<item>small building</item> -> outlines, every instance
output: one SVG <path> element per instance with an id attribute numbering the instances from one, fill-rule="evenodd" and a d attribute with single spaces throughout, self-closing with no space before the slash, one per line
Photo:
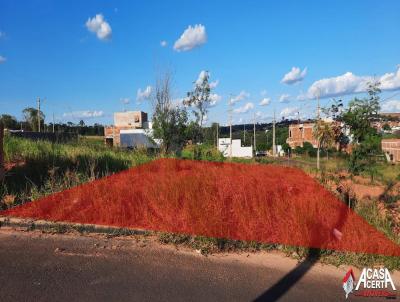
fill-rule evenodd
<path id="1" fill-rule="evenodd" d="M 236 139 L 232 140 L 232 146 L 230 138 L 220 138 L 218 141 L 218 150 L 222 153 L 223 153 L 224 157 L 237 157 L 252 158 L 253 156 L 253 147 L 251 146 L 247 147 L 243 147 L 240 139 Z"/>
<path id="2" fill-rule="evenodd" d="M 312 144 L 314 148 L 318 148 L 318 143 L 316 139 L 314 137 L 314 123 L 296 123 L 298 124 L 293 124 L 289 125 L 289 135 L 286 142 L 290 145 L 289 146 L 293 149 L 297 147 L 303 147 L 304 143 L 304 142 L 308 142 Z"/>
<path id="3" fill-rule="evenodd" d="M 129 148 L 136 148 L 140 147 L 149 148 L 158 148 L 158 144 L 154 142 L 151 137 L 152 135 L 152 124 L 148 121 L 148 117 L 147 113 L 140 111 L 128 111 L 124 112 L 118 112 L 114 113 L 114 126 L 109 126 L 104 128 L 104 135 L 105 143 L 110 146 L 113 146 Z"/>
<path id="4" fill-rule="evenodd" d="M 382 139 L 381 146 L 384 153 L 388 161 L 392 163 L 399 163 L 400 161 L 400 139 Z"/>

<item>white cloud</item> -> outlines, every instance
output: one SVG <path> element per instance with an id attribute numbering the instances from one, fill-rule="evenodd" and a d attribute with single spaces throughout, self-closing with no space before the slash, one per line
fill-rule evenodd
<path id="1" fill-rule="evenodd" d="M 261 91 L 260 94 L 263 98 L 264 97 L 267 95 L 267 89 L 266 91 L 265 89 Z"/>
<path id="2" fill-rule="evenodd" d="M 203 81 L 206 76 L 207 76 L 208 72 L 204 70 L 202 70 L 199 74 L 198 78 L 195 82 L 196 85 L 200 85 Z"/>
<path id="3" fill-rule="evenodd" d="M 210 73 L 204 70 L 202 70 L 199 74 L 198 78 L 195 82 L 196 85 L 200 85 L 203 81 L 207 74 L 210 76 Z M 209 85 L 212 90 L 213 89 L 217 87 L 219 83 L 219 80 L 215 80 L 217 81 L 209 82 Z"/>
<path id="4" fill-rule="evenodd" d="M 296 118 L 296 116 L 299 110 L 297 107 L 287 107 L 283 109 L 280 114 L 281 117 L 284 117 L 288 119 L 292 119 Z"/>
<path id="5" fill-rule="evenodd" d="M 266 114 L 260 111 L 257 111 L 255 115 L 256 121 L 261 122 L 265 122 L 273 117 L 271 116 Z"/>
<path id="6" fill-rule="evenodd" d="M 216 105 L 222 98 L 220 95 L 216 94 L 210 94 L 210 107 L 212 107 Z"/>
<path id="7" fill-rule="evenodd" d="M 383 103 L 381 107 L 381 112 L 400 112 L 400 100 L 391 100 Z"/>
<path id="8" fill-rule="evenodd" d="M 139 101 L 139 102 L 150 98 L 152 92 L 152 88 L 151 86 L 147 86 L 143 91 L 139 88 L 137 92 L 137 96 L 136 100 Z"/>
<path id="9" fill-rule="evenodd" d="M 400 65 L 398 66 L 397 67 L 397 71 L 392 73 L 387 73 L 380 77 L 379 82 L 380 80 L 381 84 L 380 88 L 383 90 L 395 90 L 400 89 Z"/>
<path id="10" fill-rule="evenodd" d="M 64 112 L 63 117 L 68 118 L 82 119 L 83 118 L 93 118 L 105 116 L 103 111 L 94 111 L 86 110 L 84 111 L 77 111 L 65 113 Z"/>
<path id="11" fill-rule="evenodd" d="M 219 80 L 214 81 L 209 83 L 210 89 L 213 89 L 217 87 L 219 83 Z"/>
<path id="12" fill-rule="evenodd" d="M 0 55 L 0 64 L 6 62 L 7 60 L 5 57 Z"/>
<path id="13" fill-rule="evenodd" d="M 351 72 L 347 72 L 344 74 L 336 77 L 326 78 L 316 81 L 310 86 L 306 93 L 298 96 L 298 100 L 315 99 L 317 95 L 322 98 L 327 98 L 365 92 L 367 87 L 368 82 L 378 81 L 381 83 L 380 88 L 384 91 L 400 89 L 400 67 L 398 67 L 396 71 L 397 72 L 387 73 L 379 77 L 367 76 L 357 76 Z"/>
<path id="14" fill-rule="evenodd" d="M 249 97 L 250 95 L 249 93 L 243 90 L 238 94 L 238 95 L 230 99 L 230 103 L 233 104 L 237 102 L 241 101 Z"/>
<path id="15" fill-rule="evenodd" d="M 168 41 L 162 40 L 160 43 L 161 47 L 166 47 L 168 43 L 166 42 Z"/>
<path id="16" fill-rule="evenodd" d="M 130 103 L 131 99 L 130 101 L 130 98 L 121 98 L 121 102 L 126 105 Z"/>
<path id="17" fill-rule="evenodd" d="M 196 24 L 194 27 L 190 26 L 186 29 L 180 37 L 175 43 L 174 45 L 174 49 L 179 52 L 180 51 L 187 51 L 200 46 L 206 43 L 207 39 L 207 36 L 205 26 L 204 26 L 200 24 Z"/>
<path id="18" fill-rule="evenodd" d="M 260 106 L 266 106 L 270 104 L 271 100 L 270 98 L 263 98 L 259 103 Z"/>
<path id="19" fill-rule="evenodd" d="M 87 20 L 86 25 L 87 29 L 92 32 L 96 34 L 99 39 L 104 41 L 110 39 L 112 34 L 112 30 L 108 22 L 105 21 L 103 15 L 101 14 L 97 14 L 96 16 Z"/>
<path id="20" fill-rule="evenodd" d="M 285 74 L 281 82 L 289 85 L 294 84 L 298 82 L 301 82 L 305 77 L 307 73 L 307 67 L 303 69 L 303 71 L 298 67 L 292 67 L 291 71 Z"/>
<path id="21" fill-rule="evenodd" d="M 250 102 L 247 103 L 243 106 L 236 109 L 234 109 L 234 113 L 246 113 L 250 110 L 254 108 L 254 104 Z"/>
<path id="22" fill-rule="evenodd" d="M 290 95 L 288 94 L 282 94 L 279 98 L 279 102 L 282 103 L 288 103 L 290 100 Z"/>

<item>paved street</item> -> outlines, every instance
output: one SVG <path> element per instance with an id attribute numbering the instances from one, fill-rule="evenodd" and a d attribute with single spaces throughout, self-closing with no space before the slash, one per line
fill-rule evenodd
<path id="1" fill-rule="evenodd" d="M 0 232 L 0 301 L 168 301 L 252 301 L 257 299 L 263 301 L 345 301 L 344 293 L 341 285 L 345 270 L 317 264 L 309 269 L 308 265 L 298 266 L 295 260 L 276 254 L 241 254 L 217 255 L 206 257 L 190 250 L 161 245 L 153 240 L 129 238 L 107 238 L 103 236 L 52 235 L 42 234 L 38 231 L 30 232 L 13 231 L 2 228 Z"/>

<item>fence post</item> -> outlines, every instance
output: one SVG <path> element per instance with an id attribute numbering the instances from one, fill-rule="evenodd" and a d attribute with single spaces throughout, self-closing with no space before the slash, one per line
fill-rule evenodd
<path id="1" fill-rule="evenodd" d="M 3 125 L 0 121 L 0 180 L 1 182 L 4 178 L 5 173 L 4 166 L 4 154 L 3 145 L 4 129 Z"/>

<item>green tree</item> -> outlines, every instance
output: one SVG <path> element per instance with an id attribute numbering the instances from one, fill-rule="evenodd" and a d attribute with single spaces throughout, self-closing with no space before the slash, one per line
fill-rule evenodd
<path id="1" fill-rule="evenodd" d="M 196 121 L 199 125 L 201 129 L 203 126 L 204 118 L 207 114 L 207 113 L 212 101 L 210 97 L 211 89 L 209 82 L 209 72 L 202 72 L 198 81 L 195 82 L 194 90 L 187 93 L 187 97 L 184 101 L 184 106 L 189 106 L 193 108 L 193 112 L 196 118 Z"/>
<path id="2" fill-rule="evenodd" d="M 367 90 L 368 94 L 367 98 L 360 99 L 356 98 L 350 102 L 348 110 L 343 115 L 343 120 L 350 128 L 350 132 L 353 138 L 353 149 L 349 159 L 348 166 L 349 172 L 356 175 L 364 171 L 369 172 L 372 181 L 376 173 L 376 158 L 381 153 L 380 138 L 377 133 L 376 129 L 372 127 L 372 122 L 378 115 L 380 109 L 379 100 L 379 94 L 381 91 L 379 88 L 380 82 L 374 82 L 368 84 Z"/>
<path id="3" fill-rule="evenodd" d="M 380 100 L 379 95 L 381 91 L 379 88 L 380 82 L 375 82 L 373 83 L 368 83 L 367 91 L 369 96 L 370 97 L 361 99 L 356 98 L 350 102 L 348 110 L 344 113 L 342 117 L 344 122 L 350 127 L 350 131 L 356 143 L 360 143 L 368 137 L 368 136 L 376 134 L 376 129 L 371 126 L 372 121 L 377 117 L 380 109 L 379 100 Z"/>
<path id="4" fill-rule="evenodd" d="M 41 110 L 38 115 L 38 113 L 37 109 L 30 107 L 26 107 L 22 112 L 24 116 L 24 118 L 26 122 L 30 127 L 32 131 L 38 131 L 38 116 L 40 119 L 41 127 L 44 123 L 45 116 L 44 114 Z"/>
<path id="5" fill-rule="evenodd" d="M 17 129 L 18 127 L 18 123 L 15 117 L 8 114 L 2 114 L 0 117 L 0 123 L 2 123 L 4 127 L 4 128 L 11 129 Z"/>
<path id="6" fill-rule="evenodd" d="M 328 157 L 328 149 L 334 145 L 335 141 L 335 133 L 332 127 L 332 123 L 326 122 L 322 120 L 320 120 L 315 123 L 313 132 L 314 136 L 318 143 L 319 148 L 321 148 L 327 150 L 327 159 Z M 319 162 L 318 165 L 319 167 Z"/>
<path id="7" fill-rule="evenodd" d="M 158 79 L 155 88 L 155 93 L 153 97 L 153 137 L 162 140 L 162 150 L 164 153 L 179 152 L 181 151 L 187 139 L 186 135 L 188 118 L 187 112 L 185 108 L 181 108 L 172 104 L 171 95 L 171 77 L 170 73 L 166 73 Z"/>

